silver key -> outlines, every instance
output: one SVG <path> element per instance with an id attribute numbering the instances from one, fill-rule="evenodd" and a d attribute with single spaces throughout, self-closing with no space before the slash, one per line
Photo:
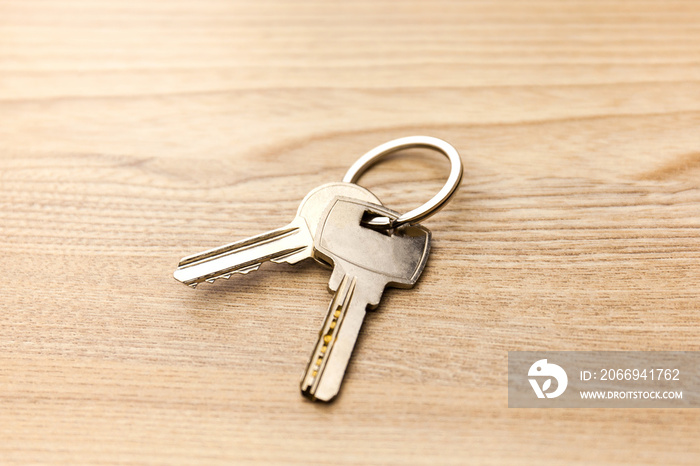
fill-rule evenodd
<path id="1" fill-rule="evenodd" d="M 377 197 L 366 189 L 352 183 L 329 183 L 312 190 L 302 201 L 294 220 L 285 227 L 183 258 L 174 273 L 174 278 L 183 283 L 193 287 L 204 281 L 211 283 L 218 278 L 228 278 L 235 273 L 245 274 L 258 269 L 263 262 L 268 261 L 277 263 L 286 262 L 292 264 L 314 256 L 314 238 L 318 224 L 332 200 L 338 196 L 345 196 L 363 201 L 381 204 Z"/>
<path id="2" fill-rule="evenodd" d="M 366 212 L 395 219 L 400 215 L 379 205 L 348 198 L 336 198 L 330 205 L 316 232 L 314 246 L 318 257 L 334 266 L 329 285 L 330 290 L 335 292 L 316 345 L 301 383 L 301 390 L 304 395 L 316 400 L 329 401 L 337 395 L 367 309 L 374 309 L 379 303 L 386 286 L 409 288 L 416 283 L 424 268 L 429 254 L 431 233 L 428 229 L 416 224 L 399 227 L 389 234 L 361 226 L 362 217 Z"/>

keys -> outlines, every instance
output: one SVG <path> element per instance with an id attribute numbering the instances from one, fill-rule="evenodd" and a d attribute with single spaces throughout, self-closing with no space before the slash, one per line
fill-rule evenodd
<path id="1" fill-rule="evenodd" d="M 183 258 L 174 273 L 174 278 L 192 287 L 204 281 L 211 283 L 218 278 L 228 278 L 235 273 L 245 274 L 258 269 L 263 262 L 269 261 L 277 263 L 286 262 L 292 264 L 314 256 L 314 238 L 317 226 L 328 206 L 337 196 L 344 196 L 363 201 L 380 204 L 379 200 L 369 191 L 353 183 L 329 183 L 312 190 L 302 201 L 295 218 L 289 225 L 269 232 Z"/>
<path id="2" fill-rule="evenodd" d="M 397 213 L 372 203 L 340 196 L 331 202 L 316 231 L 314 245 L 318 257 L 334 266 L 329 287 L 335 294 L 331 302 L 316 345 L 301 383 L 301 390 L 304 395 L 315 400 L 329 401 L 337 395 L 367 309 L 376 308 L 386 286 L 409 288 L 415 284 L 424 268 L 429 254 L 431 232 L 420 225 L 407 225 L 397 228 L 390 234 L 361 226 L 361 221 L 365 212 L 394 219 L 398 217 Z"/>
<path id="3" fill-rule="evenodd" d="M 285 227 L 183 258 L 174 274 L 175 279 L 193 287 L 204 281 L 211 282 L 221 277 L 228 278 L 235 273 L 248 273 L 259 268 L 265 261 L 295 263 L 310 258 L 333 267 L 329 288 L 334 294 L 316 344 L 301 382 L 302 394 L 315 400 L 331 401 L 338 393 L 367 309 L 376 309 L 387 286 L 410 288 L 416 283 L 426 264 L 430 248 L 431 232 L 417 223 L 435 214 L 453 197 L 461 182 L 463 174 L 462 161 L 454 147 L 442 140 L 425 136 L 411 136 L 387 142 L 369 151 L 353 164 L 343 178 L 343 183 L 333 183 L 321 186 L 310 192 L 302 201 L 294 220 Z M 440 191 L 421 206 L 402 215 L 385 208 L 371 192 L 353 183 L 376 162 L 394 152 L 415 147 L 427 148 L 441 153 L 449 159 L 451 166 L 449 177 Z"/>

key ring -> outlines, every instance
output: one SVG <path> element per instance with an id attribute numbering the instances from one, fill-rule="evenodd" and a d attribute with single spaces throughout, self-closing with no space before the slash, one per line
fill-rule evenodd
<path id="1" fill-rule="evenodd" d="M 343 182 L 355 183 L 362 175 L 368 169 L 382 158 L 397 151 L 417 147 L 432 149 L 441 153 L 447 157 L 451 164 L 451 171 L 445 184 L 439 192 L 425 204 L 402 215 L 393 221 L 387 217 L 377 217 L 367 221 L 366 224 L 377 227 L 388 228 L 394 228 L 409 223 L 416 223 L 426 219 L 433 215 L 443 207 L 454 195 L 461 182 L 463 171 L 463 167 L 461 159 L 455 148 L 444 140 L 427 136 L 411 136 L 393 140 L 383 144 L 369 151 L 353 164 L 343 178 Z"/>

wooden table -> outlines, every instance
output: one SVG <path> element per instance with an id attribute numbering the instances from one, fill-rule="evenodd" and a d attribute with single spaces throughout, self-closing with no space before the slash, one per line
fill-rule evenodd
<path id="1" fill-rule="evenodd" d="M 6 274 L 0 292 L 0 462 L 4 464 L 239 464 L 257 462 L 308 464 L 553 464 L 572 463 L 699 464 L 698 410 L 519 410 L 507 408 L 507 350 L 700 350 L 700 4 L 696 2 L 508 1 L 494 2 L 118 1 L 18 1 L 0 2 L 0 265 Z M 287 224 L 304 194 L 319 184 L 339 180 L 354 159 L 379 143 L 417 133 L 443 138 L 457 147 L 466 164 L 463 186 L 452 203 L 424 224 L 434 231 L 433 255 L 416 289 L 387 291 L 379 311 L 368 316 L 338 400 L 332 405 L 313 404 L 300 397 L 297 385 L 326 310 L 328 271 L 313 265 L 265 265 L 260 271 L 192 290 L 171 279 L 181 256 Z M 447 172 L 446 160 L 424 151 L 409 151 L 378 166 L 362 179 L 389 207 L 403 211 L 418 205 L 439 189 Z"/>

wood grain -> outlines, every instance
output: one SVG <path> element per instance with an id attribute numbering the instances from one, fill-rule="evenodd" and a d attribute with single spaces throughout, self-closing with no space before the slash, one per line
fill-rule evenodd
<path id="1" fill-rule="evenodd" d="M 697 464 L 700 460 L 697 410 L 519 410 L 507 408 L 507 350 L 699 350 L 700 236 L 700 4 L 690 1 L 315 2 L 311 1 L 0 1 L 0 266 L 6 273 L 0 292 L 0 459 L 3 464 L 240 464 L 258 462 L 297 464 L 551 464 L 574 463 Z M 301 399 L 297 385 L 329 300 L 326 271 L 311 264 L 263 267 L 260 271 L 192 291 L 170 277 L 181 256 L 286 224 L 309 189 L 341 178 L 350 163 L 367 150 L 394 137 L 423 133 L 447 139 L 461 151 L 466 167 L 463 186 L 451 205 L 425 223 L 434 233 L 434 252 L 415 290 L 387 292 L 379 310 L 368 317 L 338 401 L 327 407 Z M 439 188 L 447 171 L 444 159 L 413 150 L 379 165 L 361 180 L 389 206 L 400 211 L 418 205 Z"/>

